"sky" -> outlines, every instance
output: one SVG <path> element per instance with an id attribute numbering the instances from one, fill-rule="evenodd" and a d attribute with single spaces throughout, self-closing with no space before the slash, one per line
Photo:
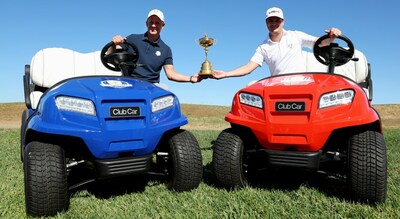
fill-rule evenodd
<path id="1" fill-rule="evenodd" d="M 187 75 L 192 75 L 199 72 L 202 63 L 205 59 L 204 49 L 195 42 L 206 34 L 217 41 L 209 50 L 208 58 L 215 69 L 228 71 L 247 63 L 254 53 L 257 46 L 268 38 L 268 31 L 265 25 L 265 13 L 268 8 L 275 6 L 281 8 L 285 14 L 285 30 L 299 30 L 318 37 L 324 35 L 324 30 L 336 27 L 340 29 L 344 35 L 351 39 L 356 49 L 362 51 L 371 65 L 373 85 L 373 104 L 400 104 L 400 73 L 398 65 L 400 61 L 400 44 L 397 38 L 400 34 L 400 12 L 400 0 L 372 0 L 354 1 L 344 0 L 328 1 L 306 0 L 300 1 L 290 0 L 202 0 L 198 1 L 182 0 L 124 0 L 114 1 L 92 0 L 43 0 L 33 1 L 13 0 L 11 1 L 0 1 L 0 39 L 2 51 L 0 55 L 0 69 L 1 83 L 0 102 L 6 103 L 15 102 L 24 102 L 22 77 L 24 73 L 24 67 L 39 50 L 50 47 L 62 47 L 85 53 L 101 50 L 111 39 L 114 35 L 126 36 L 133 33 L 144 33 L 146 29 L 145 22 L 149 11 L 156 8 L 164 12 L 166 25 L 161 33 L 161 38 L 172 48 L 175 71 Z M 251 81 L 260 79 L 270 75 L 268 67 L 265 63 L 262 67 L 258 68 L 247 76 L 217 80 L 209 79 L 194 84 L 169 81 L 162 70 L 161 75 L 161 82 L 167 85 L 183 104 L 195 104 L 229 106 L 235 93 Z"/>

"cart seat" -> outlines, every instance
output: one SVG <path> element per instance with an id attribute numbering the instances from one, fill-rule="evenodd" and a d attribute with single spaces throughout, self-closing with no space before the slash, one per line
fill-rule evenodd
<path id="1" fill-rule="evenodd" d="M 364 54 L 358 50 L 355 51 L 353 58 L 358 58 L 358 61 L 350 61 L 344 65 L 335 67 L 335 74 L 343 75 L 351 79 L 363 87 L 370 99 L 372 95 L 369 90 L 370 88 L 370 84 L 372 83 L 370 73 L 370 67 Z M 317 60 L 312 52 L 304 51 L 302 52 L 306 63 L 306 72 L 328 72 L 328 66 L 322 64 Z"/>
<path id="2" fill-rule="evenodd" d="M 35 110 L 43 92 L 48 88 L 63 80 L 75 77 L 97 75 L 103 75 L 122 76 L 121 72 L 112 71 L 104 67 L 100 59 L 100 51 L 97 51 L 89 53 L 80 53 L 69 49 L 61 48 L 47 48 L 42 50 L 41 50 L 34 55 L 31 61 L 30 67 L 26 68 L 25 77 L 30 77 L 27 79 L 23 79 L 29 81 L 29 78 L 34 85 L 25 86 L 25 90 L 29 89 L 24 93 L 29 95 L 29 100 L 31 108 Z M 24 101 L 28 101 L 26 96 Z"/>

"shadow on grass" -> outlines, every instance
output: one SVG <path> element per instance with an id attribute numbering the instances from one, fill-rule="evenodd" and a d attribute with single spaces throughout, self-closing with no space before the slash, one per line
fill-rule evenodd
<path id="1" fill-rule="evenodd" d="M 329 197 L 335 197 L 344 200 L 351 200 L 347 194 L 346 182 L 343 178 L 337 177 L 321 172 L 309 172 L 290 169 L 274 169 L 270 168 L 259 170 L 248 179 L 250 187 L 269 190 L 292 191 L 298 190 L 302 186 L 304 186 L 315 189 Z M 135 175 L 91 182 L 72 191 L 72 195 L 80 191 L 86 190 L 97 198 L 102 199 L 108 199 L 114 196 L 118 196 L 127 194 L 140 193 L 144 192 L 147 186 L 155 186 L 166 183 L 167 179 L 165 176 L 150 175 L 144 174 L 142 175 Z M 214 173 L 212 163 L 210 162 L 203 166 L 203 182 L 207 185 L 215 188 L 222 189 L 231 190 L 220 185 Z M 208 151 L 212 149 L 204 149 Z"/>
<path id="2" fill-rule="evenodd" d="M 342 200 L 350 201 L 352 200 L 349 195 L 347 189 L 346 181 L 343 176 L 335 175 L 323 172 L 305 171 L 288 168 L 265 168 L 257 171 L 248 178 L 249 186 L 255 188 L 271 190 L 292 191 L 298 190 L 302 186 L 312 188 L 324 194 L 329 197 L 335 197 Z M 212 161 L 203 166 L 203 182 L 210 186 L 221 189 L 231 190 L 233 189 L 223 187 L 218 181 L 214 173 Z M 212 150 L 212 147 L 208 148 L 204 148 L 203 150 Z M 216 141 L 213 141 L 209 144 L 213 145 Z"/>
<path id="3" fill-rule="evenodd" d="M 292 191 L 298 190 L 302 186 L 306 186 L 315 189 L 329 197 L 335 197 L 346 201 L 350 201 L 350 198 L 347 194 L 346 183 L 344 179 L 320 172 L 312 172 L 296 171 L 288 169 L 264 169 L 259 171 L 249 178 L 249 186 L 256 188 L 269 190 Z M 73 190 L 72 195 L 80 191 L 86 190 L 97 198 L 102 199 L 108 199 L 115 196 L 119 196 L 127 194 L 140 193 L 145 191 L 146 186 L 152 186 L 162 184 L 166 182 L 166 177 L 153 175 L 135 175 L 131 176 L 115 178 L 108 180 L 101 180 L 90 183 L 77 189 Z M 212 163 L 208 163 L 203 168 L 203 182 L 209 186 L 220 189 L 232 190 L 220 185 L 213 171 Z M 148 185 L 150 181 L 152 185 Z"/>
<path id="4" fill-rule="evenodd" d="M 302 186 L 304 186 L 315 189 L 329 197 L 335 197 L 340 199 L 347 200 L 347 189 L 345 179 L 337 177 L 321 172 L 312 172 L 302 171 L 290 169 L 269 169 L 257 172 L 260 174 L 251 178 L 252 185 L 258 188 L 262 188 L 274 190 L 275 189 L 287 191 L 291 191 L 299 189 Z"/>
<path id="5" fill-rule="evenodd" d="M 80 191 L 86 190 L 97 198 L 102 199 L 108 199 L 114 196 L 118 196 L 128 194 L 136 193 L 140 193 L 144 192 L 150 178 L 146 175 L 133 175 L 131 176 L 127 176 L 109 179 L 101 180 L 97 180 L 87 184 L 79 187 L 71 191 L 72 196 Z"/>
<path id="6" fill-rule="evenodd" d="M 334 176 L 321 172 L 311 172 L 288 169 L 269 169 L 259 170 L 254 174 L 248 178 L 249 186 L 255 188 L 265 189 L 269 190 L 292 191 L 298 190 L 302 186 L 306 186 L 315 189 L 329 197 L 335 197 L 340 199 L 349 201 L 351 199 L 347 194 L 347 189 L 345 180 L 343 178 Z M 232 190 L 231 188 L 226 188 L 219 184 L 217 179 L 213 171 L 212 163 L 209 163 L 204 166 L 203 182 L 210 186 L 221 189 Z"/>

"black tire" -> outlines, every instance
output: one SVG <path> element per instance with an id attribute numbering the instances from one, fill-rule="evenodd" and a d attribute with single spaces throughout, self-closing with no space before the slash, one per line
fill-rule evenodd
<path id="1" fill-rule="evenodd" d="M 20 158 L 22 162 L 24 160 L 24 156 L 25 132 L 26 124 L 29 117 L 29 110 L 27 109 L 25 109 L 22 114 L 21 117 L 20 137 Z"/>
<path id="2" fill-rule="evenodd" d="M 373 204 L 385 202 L 387 191 L 387 159 L 385 142 L 383 136 L 379 132 L 373 131 L 366 131 L 359 133 L 352 136 L 349 141 L 348 164 L 348 169 L 347 182 L 349 191 L 353 198 L 360 201 Z"/>
<path id="3" fill-rule="evenodd" d="M 222 131 L 219 135 L 216 141 L 213 146 L 213 166 L 216 177 L 219 183 L 223 186 L 229 188 L 240 188 L 244 187 L 248 185 L 248 181 L 246 171 L 248 166 L 244 154 L 244 144 L 241 138 L 233 129 L 229 128 Z"/>
<path id="4" fill-rule="evenodd" d="M 173 133 L 168 141 L 169 151 L 169 158 L 168 171 L 169 175 L 168 184 L 168 188 L 175 191 L 186 191 L 191 190 L 198 187 L 202 179 L 203 174 L 202 157 L 200 148 L 197 140 L 191 132 L 183 130 L 178 131 Z"/>
<path id="5" fill-rule="evenodd" d="M 38 142 L 30 142 L 25 149 L 24 172 L 25 194 L 25 202 L 27 215 L 38 217 L 43 216 L 52 216 L 68 209 L 70 201 L 70 197 L 68 192 L 68 188 L 66 168 L 64 151 L 60 146 Z"/>

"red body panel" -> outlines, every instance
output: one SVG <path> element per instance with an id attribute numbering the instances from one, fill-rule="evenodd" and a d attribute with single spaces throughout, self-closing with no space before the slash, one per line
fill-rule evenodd
<path id="1" fill-rule="evenodd" d="M 314 74 L 306 73 L 304 74 L 297 74 L 285 75 L 267 78 L 239 91 L 234 98 L 231 112 L 227 114 L 225 119 L 232 124 L 248 127 L 252 130 L 262 147 L 274 150 L 283 150 L 288 147 L 295 148 L 299 151 L 317 151 L 321 149 L 333 131 L 337 129 L 348 127 L 358 126 L 372 123 L 379 120 L 379 116 L 371 106 L 363 89 L 354 82 L 345 77 L 332 74 Z M 318 109 L 320 97 L 324 94 L 345 89 L 351 89 L 355 91 L 354 99 L 350 104 L 335 106 Z M 239 100 L 239 94 L 243 92 L 256 94 L 262 97 L 264 110 L 252 106 L 241 104 Z M 305 110 L 289 112 L 285 111 L 275 111 L 275 102 L 305 102 Z"/>

